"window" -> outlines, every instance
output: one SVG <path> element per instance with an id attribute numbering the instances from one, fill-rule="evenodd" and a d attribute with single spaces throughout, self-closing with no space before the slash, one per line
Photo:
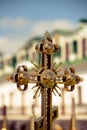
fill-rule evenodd
<path id="1" fill-rule="evenodd" d="M 57 53 L 57 56 L 60 57 L 61 57 L 61 47 L 59 47 L 59 49 Z"/>
<path id="2" fill-rule="evenodd" d="M 86 39 L 84 37 L 82 40 L 82 55 L 84 59 L 86 56 Z"/>
<path id="3" fill-rule="evenodd" d="M 17 63 L 17 58 L 15 54 L 12 58 L 12 67 L 15 68 Z"/>
<path id="4" fill-rule="evenodd" d="M 77 53 L 77 41 L 75 41 L 77 40 L 73 41 L 73 53 Z"/>

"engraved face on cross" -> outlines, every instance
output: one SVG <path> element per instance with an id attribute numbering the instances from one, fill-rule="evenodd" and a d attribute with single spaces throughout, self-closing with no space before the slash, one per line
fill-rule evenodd
<path id="1" fill-rule="evenodd" d="M 16 73 L 10 76 L 10 80 L 11 80 L 18 84 L 17 85 L 18 90 L 23 91 L 25 91 L 28 87 L 28 83 L 36 83 L 36 85 L 32 88 L 37 88 L 35 93 L 33 97 L 34 98 L 41 94 L 41 117 L 37 120 L 35 122 L 35 130 L 51 130 L 52 126 L 52 122 L 58 115 L 58 111 L 57 107 L 52 108 L 52 91 L 56 96 L 56 92 L 60 97 L 61 95 L 61 93 L 59 93 L 58 89 L 62 89 L 59 86 L 59 84 L 64 84 L 64 87 L 65 91 L 73 91 L 75 87 L 75 84 L 79 84 L 78 83 L 83 81 L 83 79 L 79 76 L 75 74 L 75 72 L 74 68 L 67 68 L 64 70 L 64 74 L 59 74 L 59 68 L 61 64 L 61 62 L 56 68 L 55 64 L 52 63 L 53 54 L 57 52 L 59 49 L 58 45 L 54 44 L 53 43 L 52 39 L 47 31 L 46 33 L 45 33 L 45 37 L 35 48 L 36 52 L 40 53 L 41 55 L 41 65 L 38 65 L 32 61 L 31 61 L 34 66 L 33 70 L 35 71 L 33 72 L 29 72 L 28 68 L 24 65 L 17 67 Z M 24 85 L 24 87 L 22 90 L 21 85 Z"/>

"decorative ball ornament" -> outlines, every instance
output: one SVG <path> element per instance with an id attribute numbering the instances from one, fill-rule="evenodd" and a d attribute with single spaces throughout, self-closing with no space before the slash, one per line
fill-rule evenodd
<path id="1" fill-rule="evenodd" d="M 15 78 L 17 81 L 17 83 L 18 81 L 20 85 L 25 85 L 29 82 L 28 75 L 28 70 L 27 66 L 23 65 L 18 67 L 17 68 L 17 75 L 16 73 Z"/>
<path id="2" fill-rule="evenodd" d="M 24 84 L 24 85 L 28 83 L 29 81 L 28 77 L 28 73 L 24 71 L 25 72 L 20 72 L 18 75 L 17 79 L 18 81 L 21 85 Z"/>
<path id="3" fill-rule="evenodd" d="M 36 52 L 41 53 L 43 53 L 42 45 L 44 44 L 40 43 L 36 45 L 35 48 Z"/>
<path id="4" fill-rule="evenodd" d="M 68 86 L 71 86 L 76 84 L 76 78 L 74 74 L 70 74 L 72 75 L 67 75 L 66 77 L 66 81 Z"/>
<path id="5" fill-rule="evenodd" d="M 42 87 L 49 88 L 53 88 L 55 84 L 56 78 L 55 73 L 51 70 L 48 69 L 43 71 L 40 79 L 41 79 L 41 84 L 44 86 Z"/>
<path id="6" fill-rule="evenodd" d="M 55 51 L 54 45 L 53 44 L 48 42 L 49 43 L 45 43 L 43 47 L 43 51 L 47 54 L 51 54 L 50 55 L 54 53 Z"/>
<path id="7" fill-rule="evenodd" d="M 25 71 L 28 72 L 28 69 L 26 65 L 21 65 L 23 66 L 18 66 L 17 69 L 17 73 Z"/>

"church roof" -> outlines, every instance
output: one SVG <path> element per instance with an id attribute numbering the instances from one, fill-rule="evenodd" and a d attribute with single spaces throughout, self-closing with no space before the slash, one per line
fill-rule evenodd
<path id="1" fill-rule="evenodd" d="M 80 19 L 79 22 L 83 23 L 87 23 L 87 19 Z"/>

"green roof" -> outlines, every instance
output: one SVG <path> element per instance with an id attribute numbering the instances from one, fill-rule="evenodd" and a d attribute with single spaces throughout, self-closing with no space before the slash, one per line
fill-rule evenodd
<path id="1" fill-rule="evenodd" d="M 30 39 L 28 39 L 30 40 L 26 42 L 28 43 L 24 43 L 26 44 L 19 50 L 23 49 L 22 48 L 27 50 L 27 49 L 31 48 L 33 43 L 34 43 L 34 41 L 40 42 L 41 41 L 43 37 L 42 36 L 38 36 Z"/>
<path id="2" fill-rule="evenodd" d="M 79 27 L 74 30 L 66 30 L 60 29 L 62 30 L 57 29 L 52 32 L 51 34 L 54 35 L 56 33 L 63 36 L 70 36 L 78 32 L 83 28 L 81 27 Z"/>
<path id="3" fill-rule="evenodd" d="M 52 34 L 53 35 L 56 33 L 60 35 L 67 36 L 74 34 L 73 33 L 73 31 L 71 30 L 67 30 L 57 29 L 53 31 Z"/>
<path id="4" fill-rule="evenodd" d="M 79 22 L 83 23 L 87 23 L 87 19 L 83 19 L 79 20 Z"/>
<path id="5" fill-rule="evenodd" d="M 69 67 L 73 67 L 77 70 L 75 71 L 82 72 L 84 71 L 84 73 L 87 69 L 87 57 L 84 58 L 80 59 L 76 59 L 75 61 L 71 62 L 69 61 L 62 64 L 62 67 L 65 68 Z"/>

